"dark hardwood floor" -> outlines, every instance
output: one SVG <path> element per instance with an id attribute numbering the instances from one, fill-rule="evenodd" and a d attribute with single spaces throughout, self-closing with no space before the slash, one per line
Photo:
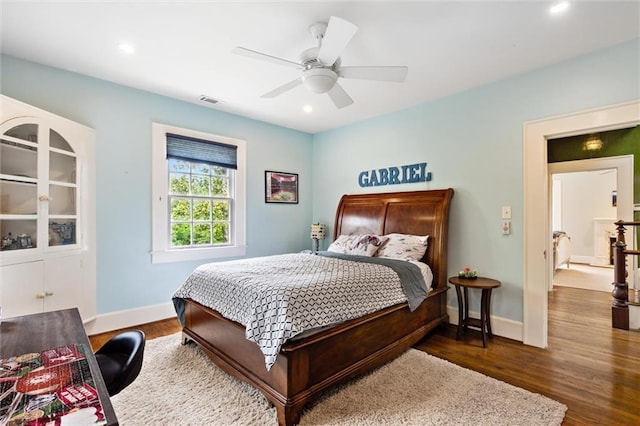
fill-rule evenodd
<path id="1" fill-rule="evenodd" d="M 144 332 L 147 340 L 148 340 L 182 331 L 178 319 L 176 317 L 163 320 L 125 329 L 113 331 L 95 335 L 89 336 L 90 342 L 94 351 L 98 349 L 112 337 L 121 332 L 130 329 L 139 329 Z"/>
<path id="2" fill-rule="evenodd" d="M 446 332 L 430 336 L 418 345 L 419 349 L 438 357 L 514 385 L 549 397 L 565 404 L 568 408 L 563 425 L 640 425 L 640 332 L 611 329 L 611 297 L 608 293 L 562 287 L 556 287 L 549 297 L 548 349 L 534 348 L 509 339 L 494 337 L 485 350 L 479 332 L 472 332 L 463 340 L 455 341 L 455 327 L 450 327 Z"/>
<path id="3" fill-rule="evenodd" d="M 483 348 L 480 332 L 471 331 L 460 341 L 455 340 L 455 326 L 450 326 L 429 336 L 416 346 L 420 350 L 519 387 L 541 394 L 565 404 L 568 408 L 563 425 L 640 425 L 640 332 L 617 330 L 611 328 L 611 296 L 607 293 L 561 287 L 556 287 L 549 297 L 549 347 L 545 349 L 530 347 L 516 341 L 496 336 L 490 340 L 487 348 Z M 177 320 L 170 319 L 137 327 L 145 331 L 148 339 L 181 331 Z M 89 337 L 95 350 L 118 332 L 112 332 Z"/>

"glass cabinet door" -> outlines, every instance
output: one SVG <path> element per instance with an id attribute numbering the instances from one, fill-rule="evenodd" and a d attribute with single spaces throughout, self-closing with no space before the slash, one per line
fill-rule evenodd
<path id="1" fill-rule="evenodd" d="M 49 128 L 49 163 L 48 174 L 49 178 L 48 201 L 48 243 L 50 247 L 63 245 L 76 244 L 77 193 L 76 174 L 76 157 L 74 151 L 64 137 L 54 130 Z"/>
<path id="2" fill-rule="evenodd" d="M 0 250 L 16 250 L 33 248 L 37 247 L 38 185 L 38 157 L 39 153 L 38 136 L 38 125 L 34 123 L 16 125 L 2 134 L 0 138 Z"/>
<path id="3" fill-rule="evenodd" d="M 77 244 L 76 226 L 78 217 L 77 155 L 64 137 L 56 131 L 38 123 L 25 123 L 12 126 L 1 134 L 0 142 L 0 250 L 4 251 L 37 248 L 40 240 L 45 239 L 45 247 L 52 247 Z"/>

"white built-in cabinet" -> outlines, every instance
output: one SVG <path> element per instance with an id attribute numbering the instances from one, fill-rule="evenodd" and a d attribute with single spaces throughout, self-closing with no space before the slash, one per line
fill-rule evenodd
<path id="1" fill-rule="evenodd" d="M 85 323 L 96 317 L 95 197 L 95 135 L 93 130 L 87 127 L 0 94 L 0 306 L 4 318 L 66 308 L 77 307 Z"/>

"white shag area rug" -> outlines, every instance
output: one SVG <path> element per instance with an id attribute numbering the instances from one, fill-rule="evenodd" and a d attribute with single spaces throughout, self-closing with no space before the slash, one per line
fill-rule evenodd
<path id="1" fill-rule="evenodd" d="M 411 349 L 400 357 L 367 375 L 326 391 L 303 412 L 300 425 L 536 425 L 560 425 L 567 409 L 565 405 L 538 394 L 533 393 L 464 368 L 414 349 Z M 147 341 L 142 371 L 135 382 L 111 399 L 121 426 L 160 425 L 277 425 L 276 411 L 258 391 L 218 369 L 196 345 L 180 345 L 180 333 Z"/>

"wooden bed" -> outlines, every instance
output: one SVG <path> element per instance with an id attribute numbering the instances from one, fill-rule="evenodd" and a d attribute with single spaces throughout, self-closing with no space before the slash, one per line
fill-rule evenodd
<path id="1" fill-rule="evenodd" d="M 223 318 L 219 313 L 192 300 L 186 298 L 185 314 L 184 341 L 194 340 L 218 366 L 228 373 L 257 387 L 276 408 L 278 423 L 282 425 L 293 425 L 299 423 L 303 407 L 321 391 L 337 383 L 383 364 L 400 355 L 435 328 L 448 323 L 446 308 L 448 218 L 454 189 L 351 195 L 344 195 L 338 204 L 333 236 L 366 233 L 386 234 L 398 233 L 430 236 L 428 249 L 423 260 L 432 267 L 434 279 L 429 297 L 412 313 L 406 303 L 389 307 L 377 312 L 327 328 L 308 337 L 291 340 L 284 344 L 271 371 L 266 370 L 264 356 L 256 344 L 245 338 L 245 326 Z"/>

